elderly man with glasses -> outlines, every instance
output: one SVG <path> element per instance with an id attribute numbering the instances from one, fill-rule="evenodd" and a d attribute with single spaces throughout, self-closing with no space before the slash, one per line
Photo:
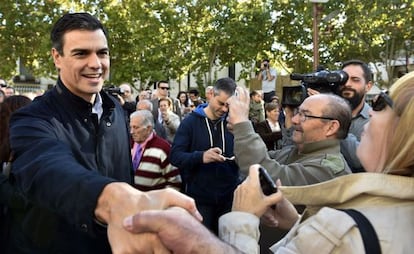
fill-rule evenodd
<path id="1" fill-rule="evenodd" d="M 280 151 L 267 151 L 266 146 L 260 137 L 254 130 L 248 118 L 249 93 L 244 89 L 239 88 L 238 95 L 228 100 L 230 106 L 229 115 L 229 122 L 232 126 L 235 140 L 234 151 L 236 159 L 241 171 L 247 175 L 249 167 L 253 164 L 260 164 L 267 169 L 274 180 L 280 179 L 283 185 L 307 185 L 326 181 L 339 176 L 352 173 L 340 151 L 340 140 L 346 138 L 351 121 L 351 110 L 347 102 L 339 96 L 328 94 L 320 94 L 308 97 L 296 110 L 292 119 L 293 128 L 292 139 L 295 145 L 283 147 Z"/>

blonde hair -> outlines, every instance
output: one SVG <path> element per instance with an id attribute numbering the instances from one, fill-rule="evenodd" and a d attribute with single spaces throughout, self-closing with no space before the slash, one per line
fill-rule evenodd
<path id="1" fill-rule="evenodd" d="M 414 125 L 414 72 L 410 72 L 399 79 L 394 83 L 390 89 L 390 96 L 393 101 L 393 109 L 395 116 L 391 124 L 395 127 L 389 129 L 392 130 L 393 134 L 389 144 L 389 152 L 385 163 L 384 172 L 392 174 L 410 176 L 414 176 L 414 158 L 413 154 L 414 148 L 414 134 L 412 128 Z"/>

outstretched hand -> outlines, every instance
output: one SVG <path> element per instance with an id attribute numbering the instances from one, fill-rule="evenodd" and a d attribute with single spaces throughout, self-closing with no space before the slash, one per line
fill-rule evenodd
<path id="1" fill-rule="evenodd" d="M 250 98 L 249 91 L 248 93 L 247 89 L 241 87 L 237 87 L 236 90 L 235 94 L 228 99 L 227 102 L 229 106 L 229 112 L 227 120 L 231 126 L 241 122 L 249 121 L 248 114 L 249 114 Z"/>
<path id="2" fill-rule="evenodd" d="M 159 210 L 143 211 L 129 217 L 124 220 L 124 228 L 135 234 L 152 233 L 157 235 L 167 249 L 173 253 L 225 253 L 229 254 L 237 252 L 230 246 L 221 241 L 197 220 L 186 211 L 184 209 L 177 207 L 173 207 L 166 210 Z"/>
<path id="3" fill-rule="evenodd" d="M 170 253 L 161 242 L 157 235 L 149 233 L 134 235 L 127 231 L 123 227 L 123 220 L 127 217 L 135 214 L 140 211 L 152 209 L 163 209 L 174 206 L 178 206 L 187 210 L 194 218 L 195 221 L 203 219 L 197 210 L 193 199 L 177 191 L 168 188 L 161 190 L 146 192 L 141 192 L 126 183 L 120 183 L 114 182 L 105 187 L 98 200 L 98 204 L 95 213 L 98 220 L 107 224 L 107 230 L 109 242 L 113 253 Z"/>

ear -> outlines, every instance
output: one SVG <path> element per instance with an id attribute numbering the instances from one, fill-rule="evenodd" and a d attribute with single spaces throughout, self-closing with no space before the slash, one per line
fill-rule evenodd
<path id="1" fill-rule="evenodd" d="M 330 121 L 326 128 L 327 128 L 326 130 L 326 134 L 324 134 L 328 137 L 332 136 L 336 136 L 338 131 L 340 127 L 340 124 L 338 120 L 330 120 Z"/>
<path id="2" fill-rule="evenodd" d="M 51 54 L 56 68 L 59 69 L 60 69 L 61 62 L 60 61 L 61 56 L 60 55 L 57 49 L 56 48 L 52 48 L 51 50 Z"/>

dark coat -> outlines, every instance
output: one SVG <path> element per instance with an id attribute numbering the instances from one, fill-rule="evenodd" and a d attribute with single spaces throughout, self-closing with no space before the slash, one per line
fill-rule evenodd
<path id="1" fill-rule="evenodd" d="M 254 126 L 255 130 L 260 136 L 266 145 L 267 149 L 270 150 L 276 150 L 281 148 L 279 144 L 277 143 L 281 143 L 282 135 L 282 131 L 278 132 L 272 132 L 272 130 L 267 120 L 263 121 L 255 124 Z"/>
<path id="2" fill-rule="evenodd" d="M 103 92 L 100 93 L 103 103 L 103 113 L 99 123 L 96 114 L 92 114 L 92 104 L 71 93 L 59 79 L 57 85 L 43 96 L 35 99 L 33 103 L 14 114 L 10 123 L 11 145 L 15 155 L 12 172 L 16 187 L 22 191 L 28 202 L 27 211 L 23 214 L 20 234 L 12 234 L 11 239 L 16 243 L 14 247 L 19 249 L 17 253 L 111 253 L 105 228 L 97 224 L 94 218 L 94 212 L 99 195 L 107 184 L 116 181 L 132 183 L 132 167 L 127 124 L 122 107 L 115 99 Z"/>

